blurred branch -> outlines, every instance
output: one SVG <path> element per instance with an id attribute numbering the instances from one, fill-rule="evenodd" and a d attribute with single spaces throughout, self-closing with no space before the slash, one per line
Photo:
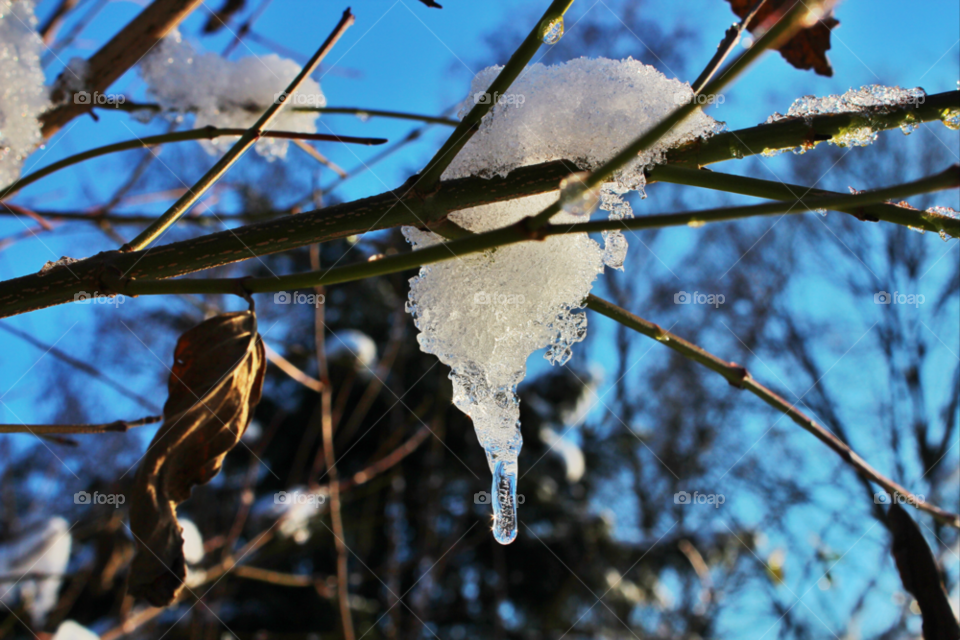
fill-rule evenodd
<path id="1" fill-rule="evenodd" d="M 27 342 L 33 346 L 102 382 L 124 396 L 136 402 L 150 411 L 156 413 L 160 412 L 159 408 L 149 400 L 131 391 L 108 377 L 92 366 L 67 354 L 53 345 L 49 345 L 35 338 L 29 334 L 4 323 L 0 323 L 0 328 Z"/>
<path id="2" fill-rule="evenodd" d="M 49 45 L 55 36 L 61 25 L 64 18 L 76 5 L 79 0 L 60 0 L 58 4 L 54 10 L 39 28 L 38 32 L 42 39 L 45 45 Z"/>
<path id="3" fill-rule="evenodd" d="M 899 498 L 928 513 L 944 524 L 960 529 L 960 515 L 948 512 L 919 498 L 901 486 L 878 472 L 836 436 L 768 388 L 753 379 L 744 367 L 721 359 L 698 346 L 679 337 L 646 320 L 591 294 L 586 301 L 586 307 L 601 314 L 665 345 L 686 357 L 720 374 L 734 387 L 748 390 L 771 406 L 787 415 L 797 424 L 827 445 L 859 474 L 881 486 L 887 493 Z"/>
<path id="4" fill-rule="evenodd" d="M 265 130 L 288 101 L 278 99 L 271 104 L 253 126 L 249 128 L 231 148 L 197 183 L 155 222 L 148 227 L 129 243 L 120 249 L 124 252 L 137 251 L 143 249 L 159 237 L 192 207 L 215 182 L 219 180 L 236 161 L 264 134 Z M 325 41 L 287 87 L 284 92 L 284 96 L 292 96 L 303 82 L 315 69 L 343 34 L 354 23 L 355 18 L 348 7 L 344 12 L 339 22 Z"/>
<path id="5" fill-rule="evenodd" d="M 293 143 L 299 148 L 318 162 L 337 174 L 341 178 L 346 178 L 347 174 L 343 169 L 331 161 L 311 145 L 301 140 L 294 140 Z"/>
<path id="6" fill-rule="evenodd" d="M 277 352 L 264 343 L 265 350 L 268 361 L 276 366 L 291 378 L 306 387 L 318 393 L 322 392 L 324 386 L 322 382 L 310 376 L 297 367 Z"/>
<path id="7" fill-rule="evenodd" d="M 648 183 L 655 181 L 693 186 L 769 199 L 792 201 L 800 197 L 843 196 L 843 194 L 815 188 L 715 172 L 704 169 L 697 170 L 680 166 L 660 165 L 649 174 Z M 884 203 L 851 208 L 836 208 L 839 212 L 847 213 L 862 221 L 876 222 L 881 220 L 897 224 L 938 232 L 942 231 L 955 238 L 960 236 L 960 219 L 930 212 Z"/>
<path id="8" fill-rule="evenodd" d="M 156 423 L 162 421 L 162 416 L 151 416 L 133 421 L 125 421 L 119 420 L 111 423 L 97 424 L 82 424 L 64 425 L 60 424 L 54 425 L 49 424 L 39 425 L 0 425 L 0 433 L 29 433 L 38 435 L 92 434 L 114 432 L 125 432 L 132 428 Z"/>
<path id="9" fill-rule="evenodd" d="M 85 91 L 102 93 L 130 68 L 138 62 L 164 37 L 176 28 L 203 0 L 154 0 L 151 4 L 94 54 L 87 62 L 87 72 L 85 78 Z M 41 117 L 43 137 L 48 139 L 73 118 L 90 111 L 90 104 L 75 104 L 72 93 L 65 92 L 63 83 L 58 82 L 51 93 L 51 100 L 56 106 Z"/>

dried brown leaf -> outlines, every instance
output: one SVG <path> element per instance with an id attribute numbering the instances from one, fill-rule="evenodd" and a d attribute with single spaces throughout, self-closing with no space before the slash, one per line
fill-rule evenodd
<path id="1" fill-rule="evenodd" d="M 799 69 L 813 69 L 817 74 L 829 77 L 833 76 L 833 70 L 825 52 L 831 48 L 830 38 L 832 29 L 841 24 L 829 12 L 812 26 L 800 30 L 778 49 L 789 64 Z M 797 0 L 767 0 L 747 27 L 752 34 L 759 29 L 765 30 L 795 4 Z M 756 6 L 757 0 L 728 0 L 735 15 L 742 19 Z"/>
<path id="2" fill-rule="evenodd" d="M 169 382 L 169 396 L 164 408 L 164 422 L 151 443 L 139 467 L 131 500 L 130 520 L 137 547 L 131 570 L 128 589 L 132 595 L 144 598 L 155 606 L 164 606 L 174 601 L 183 588 L 186 575 L 181 528 L 176 517 L 176 506 L 188 498 L 193 486 L 208 482 L 219 472 L 224 457 L 238 442 L 251 419 L 253 409 L 259 401 L 266 364 L 263 344 L 258 334 L 255 313 L 251 311 L 218 315 L 187 331 L 178 340 Z"/>
<path id="3" fill-rule="evenodd" d="M 924 640 L 957 640 L 960 636 L 960 626 L 950 604 L 946 591 L 943 585 L 940 568 L 919 527 L 903 508 L 894 502 L 888 512 L 888 525 L 893 537 L 892 552 L 905 589 L 915 597 L 922 613 L 922 628 Z"/>

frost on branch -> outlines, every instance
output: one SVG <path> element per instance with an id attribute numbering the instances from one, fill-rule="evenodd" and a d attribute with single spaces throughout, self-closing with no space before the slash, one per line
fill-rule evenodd
<path id="1" fill-rule="evenodd" d="M 829 142 L 839 146 L 866 146 L 876 141 L 878 128 L 872 121 L 872 117 L 909 105 L 923 104 L 927 95 L 922 88 L 904 89 L 879 85 L 869 85 L 856 89 L 852 89 L 841 95 L 831 95 L 820 98 L 810 95 L 799 98 L 792 104 L 786 115 L 775 113 L 769 117 L 766 123 L 772 123 L 791 118 L 809 118 L 817 115 L 851 113 L 860 115 L 856 124 L 833 137 Z M 916 129 L 917 124 L 908 117 L 901 125 L 901 130 L 908 135 Z M 813 143 L 793 149 L 794 153 L 802 154 L 816 145 Z M 781 152 L 780 150 L 765 150 L 764 155 L 771 156 Z"/>
<path id="2" fill-rule="evenodd" d="M 471 418 L 493 474 L 494 535 L 500 543 L 510 543 L 516 536 L 516 500 L 517 460 L 522 443 L 516 387 L 524 378 L 527 357 L 542 347 L 549 362 L 562 365 L 570 359 L 572 346 L 586 336 L 586 315 L 578 312 L 604 265 L 621 267 L 627 242 L 619 232 L 604 233 L 605 248 L 584 234 L 554 235 L 544 241 L 510 245 L 425 266 L 412 281 L 407 308 L 421 332 L 418 338 L 421 348 L 451 367 L 455 404 Z M 571 172 L 593 169 L 616 154 L 628 142 L 649 130 L 681 103 L 692 98 L 690 87 L 632 59 L 620 61 L 582 58 L 555 66 L 533 65 L 524 72 L 505 96 L 488 96 L 484 92 L 501 68 L 491 67 L 478 74 L 461 111 L 461 117 L 479 100 L 489 100 L 495 105 L 472 138 L 443 175 L 443 179 L 505 175 L 517 167 L 557 160 L 569 160 Z M 622 195 L 631 190 L 643 191 L 643 168 L 662 161 L 667 149 L 696 138 L 709 136 L 721 129 L 717 122 L 699 110 L 617 174 L 601 191 L 600 207 L 616 220 L 633 215 Z M 450 220 L 473 232 L 491 231 L 535 214 L 557 200 L 557 191 L 450 213 Z M 405 226 L 404 234 L 416 250 L 442 241 L 436 234 Z M 590 217 L 563 211 L 551 220 L 555 223 L 582 223 Z"/>
<path id="3" fill-rule="evenodd" d="M 183 114 L 193 111 L 197 128 L 211 125 L 220 128 L 249 128 L 277 98 L 293 101 L 273 119 L 269 129 L 316 133 L 317 112 L 295 111 L 295 106 L 325 107 L 326 100 L 317 82 L 307 77 L 292 98 L 281 94 L 302 68 L 295 62 L 272 54 L 228 60 L 212 52 L 199 52 L 188 42 L 184 41 L 177 31 L 159 43 L 140 65 L 140 72 L 148 87 L 148 91 L 164 109 Z M 257 152 L 268 159 L 284 158 L 288 147 L 288 140 L 264 138 L 255 143 Z M 222 137 L 216 139 L 199 141 L 208 153 L 215 154 L 230 147 L 237 138 Z"/>
<path id="4" fill-rule="evenodd" d="M 24 160 L 43 141 L 38 117 L 50 107 L 48 91 L 44 85 L 44 76 L 40 62 L 40 52 L 43 45 L 37 31 L 32 0 L 0 0 L 0 186 L 8 185 L 19 178 Z"/>

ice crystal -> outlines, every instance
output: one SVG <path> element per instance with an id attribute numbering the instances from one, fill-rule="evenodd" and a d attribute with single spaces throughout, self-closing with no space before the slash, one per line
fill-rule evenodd
<path id="1" fill-rule="evenodd" d="M 455 405 L 471 417 L 493 476 L 494 537 L 505 545 L 516 537 L 516 502 L 517 460 L 522 444 L 516 388 L 526 374 L 526 359 L 537 349 L 547 348 L 545 356 L 552 364 L 565 364 L 572 355 L 572 346 L 586 336 L 586 316 L 579 311 L 604 265 L 622 269 L 627 245 L 619 231 L 603 233 L 605 248 L 585 234 L 554 235 L 541 242 L 509 245 L 425 266 L 411 282 L 407 310 L 413 314 L 422 351 L 433 354 L 451 368 Z M 462 118 L 478 100 L 490 100 L 493 106 L 474 135 L 443 174 L 443 178 L 504 176 L 517 167 L 558 160 L 568 160 L 572 171 L 593 169 L 615 155 L 627 142 L 649 130 L 684 101 L 694 97 L 690 87 L 636 61 L 580 58 L 558 66 L 531 65 L 511 86 L 509 95 L 489 96 L 485 91 L 501 68 L 492 66 L 477 75 L 460 113 Z M 721 125 L 698 110 L 655 145 L 642 152 L 599 191 L 599 207 L 615 220 L 633 216 L 630 206 L 622 197 L 629 191 L 643 191 L 644 168 L 660 163 L 670 147 L 718 132 Z M 558 200 L 559 190 L 450 213 L 450 220 L 473 233 L 494 230 L 535 214 Z M 568 192 L 567 206 L 551 220 L 561 225 L 588 220 L 593 205 Z M 441 238 L 430 232 L 407 226 L 402 231 L 416 250 L 439 243 Z"/>
<path id="2" fill-rule="evenodd" d="M 273 54 L 245 57 L 232 61 L 211 52 L 199 52 L 176 31 L 159 43 L 140 65 L 141 74 L 148 86 L 148 91 L 164 109 L 182 114 L 195 112 L 195 127 L 211 126 L 222 128 L 247 128 L 253 125 L 267 107 L 278 99 L 294 100 L 271 123 L 269 129 L 316 133 L 316 112 L 294 111 L 293 106 L 325 107 L 326 101 L 318 83 L 308 77 L 294 96 L 282 95 L 285 89 L 302 68 L 297 63 Z M 280 139 L 263 138 L 256 143 L 257 152 L 270 160 L 285 157 L 289 141 Z M 209 153 L 214 154 L 231 146 L 237 138 L 222 137 L 200 142 Z"/>
<path id="3" fill-rule="evenodd" d="M 40 52 L 43 44 L 37 32 L 32 0 L 0 0 L 0 188 L 8 185 L 19 178 L 24 160 L 43 141 L 38 117 L 51 107 L 40 61 Z"/>
<path id="4" fill-rule="evenodd" d="M 880 85 L 867 85 L 857 89 L 852 89 L 841 95 L 831 95 L 819 98 L 811 95 L 804 96 L 794 101 L 786 115 L 775 113 L 769 117 L 766 123 L 771 123 L 790 118 L 810 118 L 818 115 L 848 113 L 859 114 L 858 122 L 833 137 L 830 142 L 838 146 L 867 146 L 876 140 L 878 129 L 872 119 L 875 115 L 886 113 L 894 109 L 906 106 L 923 104 L 927 95 L 922 88 L 903 89 L 899 87 L 888 87 Z M 911 133 L 917 126 L 909 119 L 900 125 L 905 134 Z M 803 153 L 813 146 L 795 148 L 794 153 Z"/>

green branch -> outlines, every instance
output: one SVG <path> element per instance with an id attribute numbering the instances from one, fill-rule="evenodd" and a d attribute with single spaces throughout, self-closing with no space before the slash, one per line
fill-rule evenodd
<path id="1" fill-rule="evenodd" d="M 417 188 L 424 193 L 430 193 L 437 186 L 444 171 L 479 128 L 481 120 L 495 104 L 498 96 L 503 95 L 520 74 L 536 53 L 543 41 L 545 27 L 557 19 L 562 19 L 574 0 L 553 0 L 541 18 L 505 65 L 486 91 L 486 101 L 477 101 L 422 171 Z"/>
<path id="2" fill-rule="evenodd" d="M 143 137 L 94 148 L 68 157 L 28 174 L 0 191 L 0 200 L 7 198 L 29 185 L 55 172 L 90 159 L 114 153 L 169 143 L 198 140 L 213 139 L 224 136 L 241 136 L 247 133 L 248 129 L 230 128 L 218 128 L 209 126 L 197 129 Z M 332 134 L 315 134 L 285 131 L 263 131 L 260 137 L 285 139 L 342 142 L 351 144 L 378 145 L 386 143 L 387 139 L 344 136 L 339 136 Z"/>
<path id="3" fill-rule="evenodd" d="M 866 109 L 861 113 L 835 113 L 806 117 L 790 118 L 745 129 L 718 134 L 708 139 L 695 141 L 667 153 L 667 164 L 679 164 L 697 167 L 732 159 L 737 159 L 766 152 L 801 148 L 810 149 L 820 143 L 828 141 L 852 129 L 868 126 L 875 131 L 897 128 L 901 125 L 942 120 L 951 113 L 960 110 L 960 91 L 951 91 L 927 96 L 922 104 L 910 104 L 892 108 L 887 107 Z"/>
<path id="4" fill-rule="evenodd" d="M 237 294 L 273 292 L 331 285 L 403 271 L 421 266 L 524 241 L 541 240 L 549 236 L 573 233 L 591 233 L 612 230 L 633 230 L 683 225 L 700 226 L 705 223 L 781 213 L 802 212 L 819 208 L 855 208 L 888 200 L 960 186 L 960 165 L 954 165 L 945 171 L 917 181 L 853 195 L 834 195 L 749 206 L 741 206 L 619 220 L 602 220 L 577 224 L 544 225 L 531 233 L 529 226 L 530 218 L 525 218 L 510 226 L 492 231 L 460 238 L 403 254 L 386 257 L 372 262 L 362 262 L 324 270 L 281 276 L 263 277 L 155 280 L 124 277 L 117 269 L 104 270 L 101 282 L 104 289 L 112 293 L 135 296 L 191 293 L 198 294 Z"/>
<path id="5" fill-rule="evenodd" d="M 246 131 L 227 153 L 190 189 L 179 199 L 155 222 L 149 226 L 120 250 L 127 252 L 141 250 L 158 238 L 196 203 L 202 196 L 263 134 L 265 130 L 287 102 L 286 100 L 275 100 L 251 128 Z M 291 82 L 283 93 L 288 96 L 292 96 L 305 79 L 312 73 L 342 35 L 353 24 L 355 19 L 349 8 L 344 11 L 340 21 L 325 41 Z"/>
<path id="6" fill-rule="evenodd" d="M 844 196 L 844 194 L 801 186 L 703 170 L 699 170 L 669 165 L 660 165 L 648 175 L 648 184 L 655 181 L 686 185 L 770 199 L 790 201 L 807 196 L 813 197 Z M 884 221 L 916 228 L 945 233 L 956 238 L 960 235 L 960 219 L 926 211 L 907 208 L 898 205 L 882 203 L 863 206 L 853 209 L 838 208 L 837 210 L 852 215 L 862 221 Z"/>
<path id="7" fill-rule="evenodd" d="M 861 476 L 879 485 L 890 494 L 899 495 L 915 507 L 930 514 L 941 523 L 960 529 L 960 516 L 946 511 L 919 498 L 897 483 L 878 472 L 846 444 L 827 429 L 805 414 L 794 405 L 754 379 L 744 367 L 721 359 L 698 346 L 670 332 L 611 303 L 591 294 L 586 301 L 586 307 L 646 336 L 654 339 L 684 356 L 723 376 L 731 386 L 749 391 L 777 410 L 786 414 L 798 425 L 813 435 L 835 452 Z"/>

